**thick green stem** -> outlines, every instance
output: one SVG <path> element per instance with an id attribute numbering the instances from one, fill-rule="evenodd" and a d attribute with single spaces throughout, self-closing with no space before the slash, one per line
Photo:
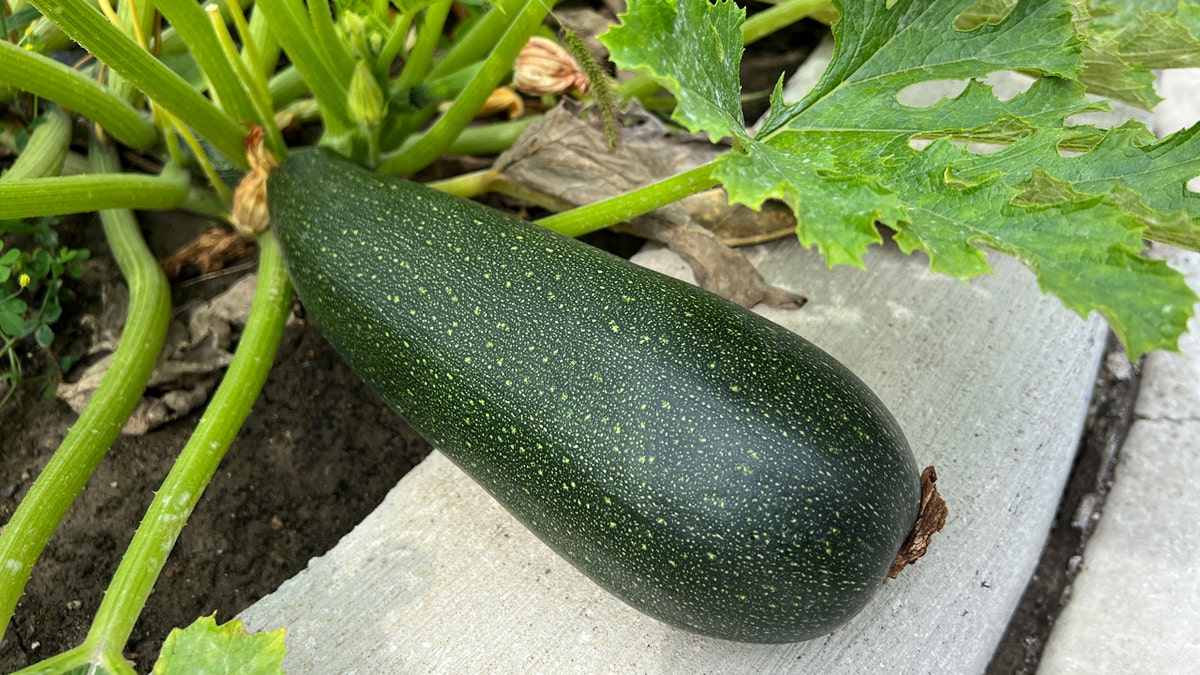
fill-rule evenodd
<path id="1" fill-rule="evenodd" d="M 125 33 L 136 38 L 139 45 L 144 48 L 149 44 L 157 11 L 150 2 L 121 2 L 116 8 L 117 23 Z M 106 75 L 106 83 L 116 96 L 128 103 L 133 103 L 137 97 L 139 92 L 133 84 L 122 77 L 119 73 L 111 71 Z M 96 3 L 89 0 L 89 4 L 96 5 Z"/>
<path id="2" fill-rule="evenodd" d="M 211 95 L 218 101 L 222 109 L 236 120 L 263 123 L 243 83 L 223 47 L 207 13 L 196 0 L 154 0 L 153 4 L 170 23 L 187 45 L 190 53 L 208 81 Z"/>
<path id="3" fill-rule="evenodd" d="M 243 57 L 248 66 L 256 69 L 256 74 L 265 79 L 270 78 L 275 69 L 280 53 L 279 43 L 271 32 L 266 15 L 254 8 L 248 23 L 248 29 L 243 38 Z M 231 5 L 233 0 L 227 0 Z M 239 33 L 242 30 L 239 25 Z"/>
<path id="4" fill-rule="evenodd" d="M 24 49 L 0 39 L 0 84 L 8 84 L 76 111 L 101 125 L 109 134 L 130 147 L 145 149 L 152 147 L 158 139 L 158 133 L 152 122 L 102 84 L 82 73 L 41 54 Z"/>
<path id="5" fill-rule="evenodd" d="M 321 107 L 326 131 L 330 136 L 338 137 L 354 128 L 349 114 L 347 95 L 351 71 L 340 72 L 317 48 L 316 36 L 302 3 L 288 0 L 257 0 L 255 9 L 264 13 L 274 36 L 309 86 Z"/>
<path id="6" fill-rule="evenodd" d="M 159 176 L 136 174 L 112 173 L 13 180 L 0 183 L 0 218 L 15 219 L 42 216 L 81 213 L 106 209 L 170 209 L 183 204 L 188 195 L 188 176 L 184 170 L 169 164 Z"/>
<path id="7" fill-rule="evenodd" d="M 258 284 L 248 321 L 230 366 L 203 417 L 154 498 L 107 590 L 85 642 L 94 651 L 121 652 L 179 534 L 251 409 L 270 371 L 292 303 L 292 290 L 274 234 L 268 232 L 259 237 L 260 258 Z"/>
<path id="8" fill-rule="evenodd" d="M 62 168 L 70 146 L 72 126 L 69 117 L 56 106 L 47 111 L 44 121 L 33 131 L 25 148 L 11 167 L 0 176 L 0 180 L 6 181 L 48 177 L 58 175 Z"/>
<path id="9" fill-rule="evenodd" d="M 234 119 L 198 92 L 188 83 L 127 36 L 84 0 L 30 0 L 42 13 L 59 26 L 78 43 L 161 106 L 169 111 L 206 139 L 230 161 L 244 169 L 248 166 L 241 143 L 246 130 Z"/>
<path id="10" fill-rule="evenodd" d="M 538 224 L 568 236 L 575 237 L 623 222 L 717 185 L 718 181 L 711 175 L 716 162 L 711 162 L 625 194 L 541 219 Z"/>
<path id="11" fill-rule="evenodd" d="M 483 16 L 479 18 L 464 36 L 456 41 L 447 54 L 433 69 L 429 74 L 430 79 L 447 76 L 467 66 L 484 59 L 497 39 L 516 18 L 525 0 L 498 0 Z"/>
<path id="12" fill-rule="evenodd" d="M 533 31 L 544 19 L 553 3 L 546 0 L 529 0 L 501 38 L 465 91 L 419 140 L 389 155 L 378 167 L 381 172 L 396 175 L 410 174 L 430 164 L 440 156 L 474 117 L 493 90 L 510 71 L 517 55 L 525 45 Z"/>
<path id="13" fill-rule="evenodd" d="M 542 115 L 532 115 L 518 119 L 498 122 L 491 124 L 466 127 L 447 148 L 447 154 L 483 156 L 499 154 L 513 145 L 528 125 L 542 120 Z"/>
<path id="14" fill-rule="evenodd" d="M 748 17 L 743 24 L 742 29 L 744 45 L 748 45 L 796 22 L 815 13 L 826 11 L 830 9 L 830 0 L 783 0 L 772 7 Z"/>
<path id="15" fill-rule="evenodd" d="M 338 35 L 334 23 L 333 15 L 330 9 L 329 0 L 308 0 L 310 23 L 317 41 L 316 45 L 333 68 L 334 72 L 341 73 L 348 73 L 354 69 L 355 61 L 351 56 L 346 45 Z"/>
<path id="16" fill-rule="evenodd" d="M 273 106 L 277 111 L 310 92 L 310 88 L 303 75 L 293 64 L 281 69 L 271 77 L 268 83 L 268 88 Z"/>
<path id="17" fill-rule="evenodd" d="M 375 74 L 382 79 L 386 79 L 390 71 L 392 64 L 403 48 L 415 13 L 411 11 L 406 11 L 395 19 L 389 30 L 388 36 L 379 53 L 374 68 Z"/>
<path id="18" fill-rule="evenodd" d="M 253 118 L 265 132 L 267 147 L 278 156 L 284 156 L 286 152 L 286 144 L 276 123 L 267 84 L 267 76 L 263 75 L 261 69 L 245 63 L 218 11 L 210 5 L 206 13 L 226 61 L 234 71 L 238 80 L 238 90 L 244 92 L 254 111 Z M 249 35 L 249 28 L 241 14 L 240 8 L 233 5 L 232 13 L 243 35 Z M 245 44 L 245 54 L 256 54 L 256 49 L 248 38 Z"/>
<path id="19" fill-rule="evenodd" d="M 164 274 L 142 238 L 138 224 L 131 211 L 102 211 L 101 221 L 112 252 L 128 284 L 130 297 L 126 325 L 107 372 L 91 400 L 0 534 L 0 566 L 5 572 L 0 578 L 0 629 L 7 626 L 35 563 L 50 537 L 136 406 L 152 372 L 166 335 L 170 312 L 170 290 Z M 97 171 L 115 171 L 115 160 L 104 151 L 92 152 Z"/>
<path id="20" fill-rule="evenodd" d="M 430 71 L 434 53 L 441 40 L 443 28 L 452 3 L 450 0 L 439 0 L 426 8 L 422 14 L 416 41 L 400 74 L 393 86 L 394 89 L 410 89 L 425 81 Z"/>

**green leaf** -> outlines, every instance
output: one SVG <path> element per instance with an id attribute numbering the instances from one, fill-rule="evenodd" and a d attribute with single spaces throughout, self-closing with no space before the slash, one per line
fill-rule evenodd
<path id="1" fill-rule="evenodd" d="M 1139 220 L 1106 192 L 1090 196 L 1080 191 L 1088 183 L 1067 181 L 1044 170 L 1034 170 L 1028 180 L 1010 185 L 1001 180 L 981 182 L 978 187 L 956 190 L 937 187 L 911 205 L 925 211 L 896 236 L 897 242 L 906 253 L 919 248 L 929 254 L 934 271 L 948 271 L 960 264 L 987 267 L 978 244 L 1015 257 L 1036 273 L 1041 290 L 1058 296 L 1068 308 L 1085 317 L 1092 310 L 1098 311 L 1122 339 L 1132 356 L 1158 348 L 1173 348 L 1192 314 L 1196 297 L 1181 275 L 1161 261 L 1145 258 Z M 955 172 L 970 173 L 958 164 L 980 165 L 980 160 L 946 141 L 938 141 L 923 153 L 928 176 L 932 178 L 950 164 Z M 1026 152 L 1046 144 L 1036 135 L 985 157 L 987 164 L 971 167 L 971 171 L 1008 174 L 1007 162 L 1027 166 Z"/>
<path id="2" fill-rule="evenodd" d="M 1080 78 L 1087 86 L 1089 91 L 1150 110 L 1161 100 L 1154 91 L 1154 69 L 1193 67 L 1200 66 L 1200 8 L 1193 2 L 1174 0 L 1151 0 L 1127 1 L 1096 0 L 1089 3 L 1075 2 L 1076 28 L 1088 38 L 1083 55 L 1086 66 Z"/>
<path id="3" fill-rule="evenodd" d="M 716 4 L 694 0 L 635 1 L 628 2 L 628 12 L 621 15 L 621 24 L 610 29 L 600 40 L 611 50 L 611 58 L 620 65 L 640 69 L 665 83 L 679 100 L 672 118 L 694 133 L 707 132 L 714 141 L 727 136 L 745 138 L 745 127 L 742 111 L 739 66 L 743 50 L 743 42 L 740 28 L 746 13 L 731 0 L 718 0 Z"/>
<path id="4" fill-rule="evenodd" d="M 235 619 L 219 626 L 215 623 L 215 615 L 199 618 L 185 629 L 174 629 L 168 636 L 153 670 L 154 675 L 164 675 L 206 673 L 250 673 L 254 674 L 283 673 L 282 663 L 286 650 L 284 639 L 285 630 L 251 634 L 246 632 L 240 620 Z"/>
<path id="5" fill-rule="evenodd" d="M 733 200 L 756 208 L 769 198 L 783 199 L 797 213 L 799 241 L 817 248 L 831 264 L 861 265 L 864 252 L 880 240 L 876 222 L 891 226 L 903 251 L 927 253 L 932 270 L 962 279 L 990 272 L 984 247 L 1016 257 L 1037 274 L 1040 285 L 1081 315 L 1098 310 L 1122 338 L 1130 355 L 1176 344 L 1197 299 L 1175 270 L 1143 256 L 1142 236 L 1200 241 L 1198 196 L 1186 190 L 1185 182 L 1200 173 L 1200 131 L 1183 132 L 1160 142 L 1135 123 L 1113 131 L 1067 126 L 1068 116 L 1105 107 L 1087 98 L 1078 77 L 1083 69 L 1083 40 L 1068 0 L 895 0 L 886 3 L 834 0 L 842 19 L 833 25 L 836 51 L 824 75 L 809 94 L 795 104 L 784 103 L 781 86 L 772 94 L 770 112 L 755 137 L 748 138 L 726 106 L 731 86 L 715 65 L 704 72 L 664 47 L 639 48 L 621 31 L 606 37 L 616 62 L 655 74 L 680 98 L 676 118 L 692 130 L 736 137 L 740 142 L 713 170 Z M 626 18 L 641 30 L 667 31 L 654 44 L 687 44 L 689 54 L 733 67 L 725 55 L 739 28 L 725 4 L 690 3 L 686 20 L 671 0 L 630 0 Z M 1002 99 L 982 80 L 1000 70 L 1038 75 L 1027 91 Z M 912 88 L 964 81 L 960 93 L 926 106 L 910 100 Z M 978 140 L 1002 146 L 987 155 L 966 144 Z"/>
<path id="6" fill-rule="evenodd" d="M 13 338 L 22 338 L 26 333 L 26 325 L 24 314 L 27 310 L 25 301 L 15 298 L 10 298 L 0 303 L 0 333 Z"/>
<path id="7" fill-rule="evenodd" d="M 44 349 L 49 348 L 53 341 L 54 337 L 54 332 L 49 326 L 42 322 L 37 328 L 34 333 L 35 340 L 38 345 Z"/>

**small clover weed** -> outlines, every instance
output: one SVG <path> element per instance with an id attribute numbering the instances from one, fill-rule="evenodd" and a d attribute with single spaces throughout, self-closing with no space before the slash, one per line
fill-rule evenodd
<path id="1" fill-rule="evenodd" d="M 33 245 L 27 250 L 15 247 L 6 247 L 4 240 L 0 240 L 0 362 L 8 366 L 0 375 L 4 391 L 0 396 L 0 406 L 4 405 L 23 379 L 23 370 L 17 347 L 30 338 L 49 355 L 55 335 L 53 326 L 62 316 L 62 302 L 70 293 L 64 289 L 64 278 L 80 278 L 83 273 L 81 263 L 89 258 L 89 251 L 62 246 L 54 227 L 60 219 L 46 217 L 33 222 L 0 221 L 0 235 L 26 235 Z M 50 359 L 59 374 L 73 363 L 71 358 Z"/>

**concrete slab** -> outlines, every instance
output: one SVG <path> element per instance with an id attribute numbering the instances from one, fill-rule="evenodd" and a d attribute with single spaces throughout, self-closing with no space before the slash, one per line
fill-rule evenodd
<path id="1" fill-rule="evenodd" d="M 1103 344 L 1104 328 L 1099 322 L 1085 323 L 1038 290 L 1030 273 L 1010 259 L 993 256 L 994 275 L 965 284 L 929 274 L 924 258 L 904 256 L 892 245 L 871 252 L 866 271 L 844 268 L 828 271 L 822 260 L 790 239 L 754 248 L 749 254 L 770 282 L 808 294 L 811 303 L 799 312 L 763 311 L 767 316 L 817 343 L 856 371 L 890 407 L 908 435 L 920 465 L 936 464 L 951 518 L 925 559 L 885 586 L 863 613 L 828 637 L 792 645 L 746 645 L 696 637 L 649 619 L 606 594 L 539 542 L 442 456 L 434 455 L 400 483 L 381 506 L 332 551 L 241 615 L 250 630 L 288 627 L 288 673 L 487 672 L 498 673 L 618 671 L 644 673 L 745 672 L 979 672 L 986 664 L 1037 558 L 1071 462 Z M 638 256 L 642 263 L 677 274 L 686 268 L 678 258 L 661 250 Z"/>

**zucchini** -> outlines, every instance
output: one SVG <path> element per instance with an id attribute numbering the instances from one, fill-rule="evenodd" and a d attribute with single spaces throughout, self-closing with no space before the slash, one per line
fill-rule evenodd
<path id="1" fill-rule="evenodd" d="M 307 312 L 356 371 L 416 428 L 554 550 L 631 606 L 676 627 L 737 642 L 793 642 L 823 635 L 859 612 L 879 585 L 917 517 L 921 493 L 916 464 L 897 423 L 873 393 L 838 361 L 797 335 L 722 298 L 485 206 L 363 169 L 322 148 L 294 152 L 268 179 L 269 212 L 294 283 Z"/>

